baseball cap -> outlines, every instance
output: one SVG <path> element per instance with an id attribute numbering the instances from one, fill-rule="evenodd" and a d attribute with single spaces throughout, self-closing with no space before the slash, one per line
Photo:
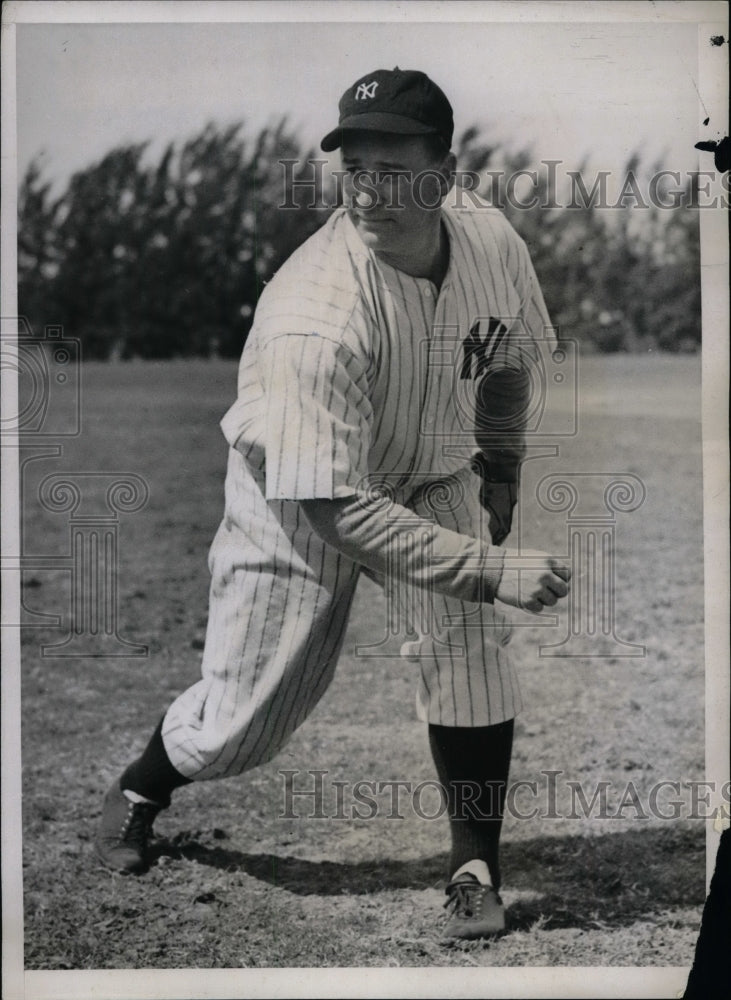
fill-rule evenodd
<path id="1" fill-rule="evenodd" d="M 341 145 L 343 130 L 379 131 L 406 135 L 435 134 L 440 136 L 449 148 L 451 144 L 453 131 L 453 113 L 451 105 L 442 90 L 421 71 L 401 70 L 397 67 L 392 70 L 377 70 L 360 78 L 344 93 L 339 103 L 339 125 L 322 139 L 321 149 L 329 153 Z"/>

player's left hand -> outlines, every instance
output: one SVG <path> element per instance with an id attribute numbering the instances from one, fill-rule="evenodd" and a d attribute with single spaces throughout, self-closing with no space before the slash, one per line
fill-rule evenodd
<path id="1" fill-rule="evenodd" d="M 493 544 L 500 545 L 507 537 L 511 531 L 513 513 L 517 500 L 517 483 L 501 482 L 493 482 L 483 479 L 480 491 L 480 502 L 489 515 L 489 529 Z"/>

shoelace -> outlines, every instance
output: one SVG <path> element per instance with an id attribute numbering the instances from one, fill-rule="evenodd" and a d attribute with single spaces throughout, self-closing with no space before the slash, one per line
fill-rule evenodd
<path id="1" fill-rule="evenodd" d="M 123 839 L 136 844 L 144 846 L 152 832 L 153 823 L 159 809 L 154 805 L 146 803 L 130 803 L 130 808 L 123 829 Z"/>
<path id="2" fill-rule="evenodd" d="M 470 918 L 479 906 L 486 887 L 478 883 L 460 882 L 448 886 L 449 897 L 444 904 L 444 909 L 453 906 L 455 914 Z"/>

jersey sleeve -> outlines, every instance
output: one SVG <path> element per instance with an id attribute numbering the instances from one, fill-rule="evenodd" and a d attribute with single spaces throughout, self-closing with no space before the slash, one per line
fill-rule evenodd
<path id="1" fill-rule="evenodd" d="M 366 475 L 373 414 L 368 394 L 368 384 L 363 365 L 345 346 L 315 333 L 303 334 L 282 334 L 259 346 L 257 363 L 264 392 L 264 427 L 266 499 L 331 499 L 351 495 Z"/>
<path id="2" fill-rule="evenodd" d="M 547 349 L 553 351 L 557 345 L 555 330 L 551 323 L 537 276 L 527 246 L 521 238 L 518 242 L 518 260 L 519 260 L 517 285 L 521 298 L 520 314 L 527 332 L 532 340 L 544 342 Z"/>

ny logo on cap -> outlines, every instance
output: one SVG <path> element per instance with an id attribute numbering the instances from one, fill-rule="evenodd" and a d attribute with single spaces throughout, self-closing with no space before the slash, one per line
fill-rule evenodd
<path id="1" fill-rule="evenodd" d="M 378 81 L 373 81 L 367 84 L 361 83 L 357 88 L 355 96 L 355 100 L 362 100 L 374 98 L 376 89 L 378 86 Z"/>

